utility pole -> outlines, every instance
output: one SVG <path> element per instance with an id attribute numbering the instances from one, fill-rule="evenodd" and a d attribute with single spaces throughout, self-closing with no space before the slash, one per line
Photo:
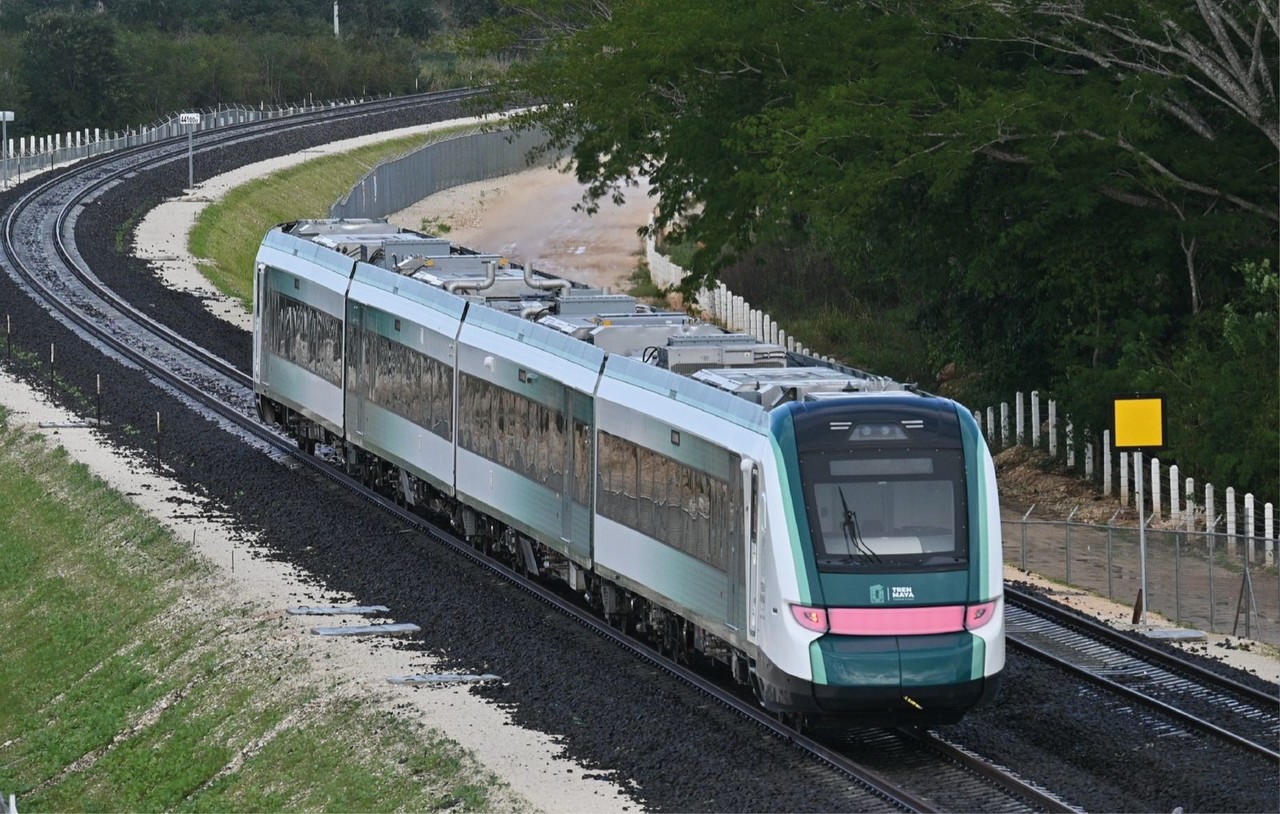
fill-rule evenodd
<path id="1" fill-rule="evenodd" d="M 339 18 L 339 7 L 338 0 L 334 0 L 333 9 L 333 27 L 335 39 L 340 39 Z"/>

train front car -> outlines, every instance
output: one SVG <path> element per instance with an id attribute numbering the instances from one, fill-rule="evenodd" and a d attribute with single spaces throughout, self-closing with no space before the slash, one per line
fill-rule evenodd
<path id="1" fill-rule="evenodd" d="M 955 722 L 968 710 L 993 699 L 1004 660 L 1001 532 L 993 462 L 974 419 L 951 400 L 898 391 L 854 394 L 790 402 L 771 410 L 776 489 L 770 498 L 769 514 L 778 518 L 764 568 L 775 571 L 770 583 L 779 594 L 765 598 L 755 675 L 762 704 L 780 714 L 829 724 L 926 725 Z"/>

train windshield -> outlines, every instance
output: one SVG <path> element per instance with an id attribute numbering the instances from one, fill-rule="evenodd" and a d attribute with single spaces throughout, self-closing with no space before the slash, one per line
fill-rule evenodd
<path id="1" fill-rule="evenodd" d="M 963 465 L 960 450 L 951 449 L 897 449 L 812 451 L 802 457 L 801 472 L 817 564 L 820 570 L 843 571 L 907 566 L 945 569 L 964 566 L 967 561 L 967 531 Z"/>

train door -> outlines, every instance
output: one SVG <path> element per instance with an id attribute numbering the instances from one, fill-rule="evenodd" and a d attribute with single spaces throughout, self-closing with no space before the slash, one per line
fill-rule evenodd
<path id="1" fill-rule="evenodd" d="M 367 343 L 364 339 L 365 324 L 364 315 L 365 307 L 361 304 L 348 298 L 346 342 L 345 354 L 347 362 L 344 368 L 346 395 L 346 411 L 348 431 L 354 436 L 363 436 L 365 429 L 365 393 L 361 385 L 367 375 L 363 368 L 368 361 L 365 357 Z"/>
<path id="2" fill-rule="evenodd" d="M 262 324 L 266 305 L 266 265 L 258 262 L 255 266 L 254 283 L 254 299 L 253 322 L 254 340 L 252 348 L 253 357 L 252 362 L 254 382 L 263 382 L 264 372 L 261 368 L 263 357 L 263 350 L 262 346 L 265 341 L 267 325 Z"/>
<path id="3" fill-rule="evenodd" d="M 759 588 L 761 577 L 759 569 L 762 501 L 760 470 L 759 464 L 744 460 L 743 465 L 744 493 L 744 514 L 747 543 L 746 585 L 747 599 L 747 633 L 749 642 L 756 640 L 761 598 Z"/>
<path id="4" fill-rule="evenodd" d="M 590 558 L 593 553 L 591 549 L 592 510 L 595 476 L 595 461 L 593 444 L 594 424 L 594 403 L 590 395 L 566 389 L 566 448 L 565 487 L 562 492 L 562 538 L 577 555 Z"/>
<path id="5" fill-rule="evenodd" d="M 740 461 L 731 493 L 736 497 L 737 510 L 733 512 L 735 527 L 730 538 L 728 557 L 728 595 L 727 622 L 732 629 L 741 631 L 744 627 L 748 616 L 747 611 L 748 562 L 754 550 L 755 481 L 757 477 L 758 466 L 753 460 L 743 457 Z"/>

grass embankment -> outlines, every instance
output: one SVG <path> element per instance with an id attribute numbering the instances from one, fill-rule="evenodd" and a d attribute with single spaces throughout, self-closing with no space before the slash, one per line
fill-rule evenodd
<path id="1" fill-rule="evenodd" d="M 297 679 L 305 667 L 279 617 L 247 604 L 228 604 L 221 576 L 154 520 L 39 435 L 13 428 L 0 410 L 0 639 L 5 645 L 0 663 L 0 792 L 17 794 L 21 810 L 251 811 L 256 810 L 484 810 L 491 804 L 488 790 L 497 782 L 455 745 L 399 719 L 329 692 L 330 685 Z"/>
<path id="2" fill-rule="evenodd" d="M 428 143 L 471 131 L 473 127 L 463 126 L 371 144 L 342 153 L 319 157 L 234 188 L 220 201 L 204 209 L 190 235 L 189 246 L 201 271 L 221 292 L 239 300 L 248 311 L 252 306 L 253 267 L 257 249 L 266 231 L 281 222 L 327 217 L 333 203 L 347 193 L 354 183 L 381 161 L 401 155 Z"/>

